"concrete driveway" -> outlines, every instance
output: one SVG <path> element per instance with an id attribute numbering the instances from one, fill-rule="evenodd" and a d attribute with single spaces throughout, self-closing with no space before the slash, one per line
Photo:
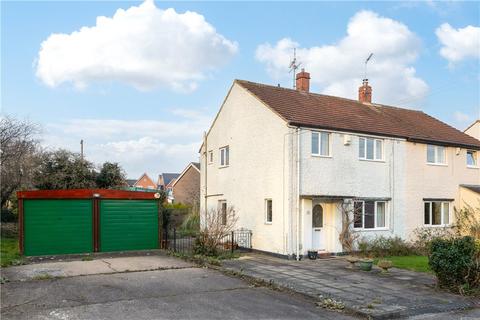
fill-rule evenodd
<path id="1" fill-rule="evenodd" d="M 82 261 L 43 263 L 9 268 L 2 270 L 2 276 L 8 276 L 10 281 L 1 285 L 1 319 L 194 319 L 350 319 L 347 315 L 317 308 L 311 301 L 295 295 L 273 291 L 267 288 L 255 287 L 239 279 L 227 276 L 217 271 L 198 267 L 175 258 L 160 255 L 152 257 L 127 257 Z"/>

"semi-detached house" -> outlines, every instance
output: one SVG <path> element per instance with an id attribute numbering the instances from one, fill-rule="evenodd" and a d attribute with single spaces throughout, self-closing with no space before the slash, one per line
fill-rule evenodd
<path id="1" fill-rule="evenodd" d="M 235 79 L 201 146 L 201 210 L 218 208 L 220 215 L 227 206 L 233 206 L 238 217 L 237 227 L 253 230 L 252 244 L 255 249 L 283 255 L 304 255 L 309 249 L 339 254 L 344 250 L 339 239 L 345 207 L 349 205 L 354 216 L 354 228 L 362 237 L 387 236 L 410 237 L 417 227 L 437 228 L 451 225 L 454 217 L 454 208 L 464 206 L 462 196 L 468 187 L 470 200 L 480 200 L 480 172 L 479 165 L 480 141 L 420 111 L 371 103 L 372 89 L 365 78 L 359 89 L 359 100 L 352 100 L 309 92 L 309 74 L 303 70 L 297 75 L 296 90 Z"/>

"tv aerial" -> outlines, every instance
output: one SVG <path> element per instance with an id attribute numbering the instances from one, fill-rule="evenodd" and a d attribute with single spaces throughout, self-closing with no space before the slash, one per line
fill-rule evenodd
<path id="1" fill-rule="evenodd" d="M 290 63 L 289 68 L 290 69 L 289 73 L 293 73 L 293 87 L 295 90 L 296 86 L 296 73 L 301 64 L 301 62 L 298 62 L 296 56 L 296 48 L 293 48 L 293 58 Z"/>

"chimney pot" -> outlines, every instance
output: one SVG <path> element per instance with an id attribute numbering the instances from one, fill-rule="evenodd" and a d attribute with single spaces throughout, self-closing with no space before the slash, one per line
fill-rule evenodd
<path id="1" fill-rule="evenodd" d="M 299 91 L 308 93 L 309 91 L 310 74 L 307 72 L 302 68 L 302 71 L 296 75 L 296 89 Z"/>
<path id="2" fill-rule="evenodd" d="M 359 88 L 358 94 L 359 96 L 358 100 L 363 103 L 371 103 L 372 99 L 372 88 L 368 83 L 368 79 L 363 79 L 362 84 Z"/>

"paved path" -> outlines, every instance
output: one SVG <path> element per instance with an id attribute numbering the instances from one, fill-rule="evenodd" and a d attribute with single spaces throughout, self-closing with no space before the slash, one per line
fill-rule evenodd
<path id="1" fill-rule="evenodd" d="M 282 259 L 260 254 L 251 254 L 236 260 L 224 261 L 225 268 L 256 278 L 282 286 L 318 299 L 332 298 L 337 301 L 343 302 L 345 306 L 361 315 L 377 318 L 389 318 L 441 313 L 468 308 L 474 306 L 473 301 L 463 297 L 439 291 L 434 289 L 435 282 L 434 277 L 428 274 L 413 272 L 397 269 L 392 269 L 390 275 L 381 275 L 378 270 L 366 272 L 348 269 L 349 263 L 341 258 L 299 261 L 301 262 Z"/>
<path id="2" fill-rule="evenodd" d="M 138 271 L 192 267 L 193 265 L 173 257 L 162 255 L 147 256 L 119 257 L 112 258 L 102 257 L 89 261 L 73 261 L 51 262 L 44 262 L 6 268 L 1 270 L 1 276 L 11 281 L 21 281 L 60 277 L 69 277 L 82 275 L 103 274 Z"/>
<path id="3" fill-rule="evenodd" d="M 59 319 L 66 320 L 89 319 L 113 319 L 117 320 L 130 319 L 300 319 L 351 319 L 350 316 L 316 307 L 313 302 L 301 296 L 273 291 L 267 288 L 255 287 L 237 278 L 228 276 L 214 270 L 193 266 L 175 258 L 158 256 L 153 260 L 149 257 L 143 260 L 135 259 L 142 257 L 114 258 L 108 261 L 117 271 L 109 274 L 100 261 L 86 261 L 62 262 L 64 270 L 78 269 L 76 275 L 71 274 L 67 277 L 43 280 L 24 279 L 20 277 L 22 281 L 12 281 L 1 285 L 1 320 L 22 319 Z M 43 263 L 19 268 L 8 268 L 3 272 L 13 275 L 15 270 L 24 272 L 26 268 L 48 267 L 49 263 Z M 143 265 L 147 268 L 161 266 L 161 269 L 153 271 L 140 271 L 140 261 L 149 262 Z M 127 269 L 126 263 L 131 271 L 132 264 L 137 266 L 137 272 L 119 272 L 118 268 Z M 56 267 L 50 269 L 58 269 L 58 262 L 52 262 Z M 77 268 L 83 266 L 84 272 Z M 102 274 L 91 274 L 98 271 Z"/>

